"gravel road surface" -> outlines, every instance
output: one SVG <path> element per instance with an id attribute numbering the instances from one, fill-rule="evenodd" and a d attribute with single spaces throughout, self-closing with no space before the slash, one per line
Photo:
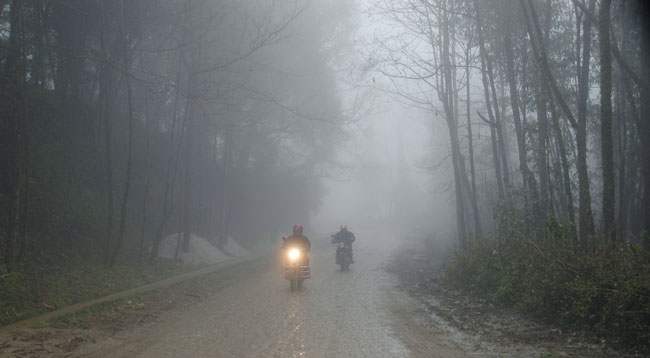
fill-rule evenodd
<path id="1" fill-rule="evenodd" d="M 308 280 L 301 291 L 291 292 L 287 281 L 281 277 L 278 260 L 262 260 L 246 265 L 237 265 L 237 272 L 229 272 L 220 282 L 219 273 L 212 274 L 215 278 L 201 280 L 206 297 L 197 303 L 168 310 L 153 321 L 103 337 L 95 337 L 94 342 L 82 345 L 67 355 L 77 357 L 335 357 L 465 357 L 462 351 L 418 316 L 423 314 L 415 300 L 400 288 L 397 278 L 383 269 L 394 252 L 396 243 L 388 234 L 356 231 L 358 240 L 355 246 L 355 263 L 348 272 L 340 272 L 334 262 L 335 247 L 329 243 L 329 236 L 312 237 L 312 279 Z"/>

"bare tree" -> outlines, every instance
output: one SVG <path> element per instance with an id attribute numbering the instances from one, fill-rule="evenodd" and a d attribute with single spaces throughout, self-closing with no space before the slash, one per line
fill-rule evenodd
<path id="1" fill-rule="evenodd" d="M 612 66 L 610 46 L 610 14 L 611 0 L 603 0 L 600 5 L 598 35 L 599 33 L 600 61 L 601 119 L 601 149 L 603 180 L 603 215 L 602 219 L 603 225 L 603 232 L 608 242 L 616 243 L 616 231 L 614 207 L 615 207 L 615 182 L 612 125 Z"/>

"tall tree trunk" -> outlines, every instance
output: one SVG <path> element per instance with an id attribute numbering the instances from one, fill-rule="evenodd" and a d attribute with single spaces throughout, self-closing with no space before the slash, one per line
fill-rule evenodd
<path id="1" fill-rule="evenodd" d="M 46 84 L 45 65 L 45 59 L 47 52 L 47 37 L 46 37 L 49 8 L 49 2 L 42 2 L 38 1 L 34 6 L 34 10 L 37 24 L 34 33 L 34 41 L 36 42 L 34 59 L 31 71 L 32 75 L 31 78 L 33 84 L 40 88 L 44 88 Z"/>
<path id="2" fill-rule="evenodd" d="M 233 125 L 230 120 L 226 120 L 223 133 L 224 147 L 223 158 L 222 160 L 223 172 L 222 191 L 220 213 L 220 229 L 219 233 L 218 244 L 220 247 L 224 247 L 228 241 L 230 226 L 232 196 L 233 166 L 233 153 L 234 149 L 233 134 Z"/>
<path id="3" fill-rule="evenodd" d="M 534 6 L 532 0 L 520 0 L 523 8 L 526 22 L 527 30 L 529 34 L 531 45 L 541 70 L 550 88 L 562 110 L 569 121 L 576 131 L 576 139 L 578 150 L 578 160 L 577 164 L 579 185 L 579 203 L 580 209 L 579 213 L 580 241 L 581 245 L 586 246 L 589 238 L 594 235 L 594 225 L 593 214 L 591 208 L 591 202 L 586 157 L 586 115 L 583 123 L 578 123 L 568 105 L 557 83 L 554 78 L 551 70 L 543 41 L 540 32 L 540 28 Z M 582 70 L 585 74 L 585 63 L 587 70 L 586 72 L 588 76 L 588 67 L 589 61 L 585 61 L 585 56 L 583 56 L 583 63 Z M 590 51 L 586 51 L 583 55 L 587 55 Z M 583 82 L 579 79 L 579 86 Z"/>
<path id="4" fill-rule="evenodd" d="M 478 5 L 478 1 L 474 1 L 477 22 L 479 39 L 479 41 L 481 48 L 482 57 L 485 63 L 485 68 L 489 85 L 489 91 L 491 91 L 492 97 L 492 103 L 494 107 L 494 118 L 491 118 L 494 122 L 496 133 L 498 137 L 497 143 L 499 148 L 501 167 L 503 178 L 503 184 L 506 189 L 510 186 L 508 158 L 506 149 L 504 132 L 501 113 L 499 107 L 499 102 L 496 88 L 493 68 L 491 58 L 488 54 L 485 48 L 485 44 L 482 33 L 482 27 L 480 9 Z"/>
<path id="5" fill-rule="evenodd" d="M 580 209 L 579 214 L 580 242 L 583 247 L 587 245 L 589 237 L 595 233 L 594 227 L 593 216 L 591 209 L 591 200 L 587 164 L 587 150 L 586 145 L 587 137 L 586 133 L 587 113 L 587 105 L 589 93 L 589 74 L 591 54 L 591 22 L 585 19 L 583 23 L 582 60 L 578 82 L 578 127 L 576 131 L 577 150 L 578 150 L 577 164 L 579 188 L 579 203 Z M 595 6 L 595 0 L 590 0 L 589 8 L 592 13 Z"/>
<path id="6" fill-rule="evenodd" d="M 616 87 L 616 133 L 618 148 L 618 190 L 619 194 L 618 199 L 617 236 L 621 242 L 625 242 L 627 238 L 626 232 L 627 212 L 627 179 L 626 175 L 627 169 L 627 154 L 628 142 L 626 113 L 627 107 L 624 93 L 624 84 L 620 83 Z M 621 82 L 625 82 L 627 79 L 621 79 Z"/>
<path id="7" fill-rule="evenodd" d="M 599 30 L 600 60 L 601 64 L 600 72 L 601 102 L 601 149 L 603 184 L 603 201 L 602 205 L 603 215 L 603 232 L 608 241 L 613 244 L 616 244 L 615 205 L 615 185 L 614 162 L 612 127 L 612 64 L 610 46 L 610 14 L 611 0 L 602 0 L 600 5 L 599 18 Z"/>
<path id="8" fill-rule="evenodd" d="M 7 227 L 5 243 L 5 262 L 10 269 L 17 261 L 20 246 L 22 221 L 24 220 L 25 208 L 27 199 L 25 195 L 26 173 L 26 141 L 27 131 L 25 111 L 25 65 L 24 61 L 23 16 L 24 4 L 22 0 L 12 0 L 10 4 L 10 22 L 9 45 L 6 62 L 6 71 L 3 75 L 6 79 L 6 91 L 3 95 L 6 104 L 9 128 L 8 135 L 9 141 L 8 145 L 10 165 L 7 177 L 7 187 L 9 191 Z"/>
<path id="9" fill-rule="evenodd" d="M 108 28 L 107 20 L 108 16 L 107 12 L 109 7 L 106 4 L 108 0 L 102 1 L 102 22 L 100 34 L 100 53 L 102 57 L 100 64 L 101 69 L 98 101 L 101 107 L 100 113 L 104 127 L 104 147 L 106 179 L 106 218 L 104 264 L 108 267 L 110 264 L 113 229 L 113 180 L 112 157 L 112 114 L 113 76 L 109 51 L 107 47 L 107 36 Z"/>
<path id="10" fill-rule="evenodd" d="M 192 163 L 193 155 L 192 155 L 194 144 L 194 118 L 190 115 L 187 122 L 187 132 L 184 165 L 183 205 L 182 226 L 182 230 L 183 234 L 181 247 L 183 252 L 188 252 L 191 236 L 192 226 L 191 219 L 192 217 L 191 213 L 193 208 L 192 193 L 192 180 L 193 182 Z M 190 104 L 190 108 L 195 105 Z M 190 102 L 194 101 L 190 98 Z"/>
<path id="11" fill-rule="evenodd" d="M 540 189 L 539 202 L 539 210 L 543 220 L 549 213 L 548 206 L 549 200 L 548 177 L 548 171 L 547 144 L 548 132 L 547 125 L 548 121 L 546 100 L 544 96 L 545 91 L 543 89 L 544 84 L 541 78 L 538 81 L 539 85 L 536 91 L 536 100 L 538 128 L 537 149 L 536 161 L 538 169 Z"/>
<path id="12" fill-rule="evenodd" d="M 540 189 L 540 213 L 543 217 L 549 214 L 549 194 L 548 181 L 549 183 L 548 170 L 547 148 L 548 138 L 548 121 L 546 92 L 546 84 L 541 73 L 537 81 L 538 87 L 536 94 L 538 129 L 537 161 Z M 546 5 L 545 23 L 544 40 L 546 46 L 550 41 L 550 37 L 552 13 L 552 0 L 547 0 Z"/>
<path id="13" fill-rule="evenodd" d="M 527 164 L 527 153 L 525 129 L 522 125 L 519 108 L 519 97 L 515 75 L 511 37 L 508 25 L 504 35 L 504 43 L 506 59 L 506 74 L 509 86 L 511 106 L 515 128 L 518 149 L 519 167 L 525 185 L 526 191 L 530 196 L 532 203 L 532 213 L 535 218 L 539 218 L 538 199 L 537 184 L 535 179 Z"/>
<path id="14" fill-rule="evenodd" d="M 489 81 L 487 71 L 487 63 L 488 57 L 483 36 L 481 17 L 479 4 L 478 0 L 474 0 L 475 16 L 477 24 L 477 29 L 481 67 L 481 71 L 484 94 L 488 116 L 487 121 L 489 125 L 490 131 L 494 165 L 499 197 L 500 200 L 504 195 L 504 187 L 501 169 L 501 159 L 499 151 L 498 142 L 499 138 L 497 132 L 496 121 L 492 109 Z"/>
<path id="15" fill-rule="evenodd" d="M 482 231 L 478 206 L 475 168 L 474 155 L 473 140 L 471 118 L 470 99 L 471 101 L 470 86 L 470 45 L 466 53 L 466 107 L 468 139 L 471 183 L 471 201 L 474 214 L 475 232 L 478 237 L 482 237 Z"/>
<path id="16" fill-rule="evenodd" d="M 452 80 L 453 80 L 452 71 L 456 70 L 451 66 L 450 53 L 451 34 L 449 14 L 443 11 L 442 26 L 442 40 L 441 55 L 443 83 L 442 93 L 440 93 L 445 111 L 445 116 L 449 131 L 452 148 L 452 162 L 454 173 L 454 179 L 456 195 L 457 222 L 458 238 L 460 247 L 465 248 L 467 241 L 467 237 L 465 223 L 465 207 L 463 191 L 464 179 L 463 180 L 460 166 L 461 162 L 461 155 L 457 126 L 458 120 L 457 115 L 454 111 L 454 94 Z M 444 2 L 444 10 L 446 10 L 446 2 Z"/>
<path id="17" fill-rule="evenodd" d="M 180 95 L 181 90 L 180 85 L 182 77 L 182 72 L 183 52 L 179 49 L 175 80 L 176 85 L 172 113 L 171 127 L 169 133 L 169 145 L 170 149 L 167 161 L 165 181 L 165 185 L 160 222 L 156 230 L 150 255 L 150 259 L 155 259 L 158 255 L 160 242 L 164 233 L 165 225 L 172 213 L 173 204 L 170 204 L 174 189 L 174 183 L 178 166 L 178 159 L 180 151 L 182 147 L 185 125 L 181 126 L 181 133 L 179 136 L 178 152 L 174 150 L 174 145 L 176 129 L 179 115 Z"/>
<path id="18" fill-rule="evenodd" d="M 121 19 L 120 32 L 120 40 L 122 44 L 122 69 L 127 91 L 127 114 L 128 128 L 127 151 L 126 176 L 120 211 L 120 221 L 118 235 L 115 246 L 110 259 L 109 266 L 113 267 L 123 245 L 124 238 L 127 219 L 127 205 L 130 193 L 132 170 L 133 136 L 134 109 L 133 102 L 133 93 L 129 70 L 130 64 L 129 48 L 125 31 L 125 10 L 124 2 L 121 2 L 120 15 Z"/>
<path id="19" fill-rule="evenodd" d="M 111 247 L 113 223 L 113 190 L 112 155 L 112 130 L 111 119 L 109 94 L 105 93 L 101 111 L 104 125 L 105 147 L 104 149 L 105 153 L 106 189 L 106 216 L 105 247 L 105 264 L 108 265 L 111 251 Z M 108 64 L 102 64 L 103 70 L 104 72 L 108 72 Z M 104 86 L 104 92 L 108 91 L 106 84 Z M 108 76 L 103 76 L 106 81 Z"/>
<path id="20" fill-rule="evenodd" d="M 551 102 L 550 106 L 552 122 L 556 140 L 562 168 L 562 179 L 565 197 L 566 197 L 567 212 L 569 220 L 570 228 L 575 231 L 576 228 L 573 195 L 571 187 L 570 167 L 566 151 L 566 145 L 563 137 L 559 119 L 559 115 L 554 105 Z"/>
<path id="21" fill-rule="evenodd" d="M 183 235 L 181 248 L 183 252 L 188 252 L 191 238 L 191 232 L 193 228 L 193 218 L 192 213 L 194 205 L 193 191 L 194 187 L 193 183 L 196 170 L 193 166 L 194 160 L 194 143 L 196 135 L 198 116 L 198 76 L 197 72 L 201 54 L 201 41 L 200 37 L 192 31 L 188 30 L 188 38 L 192 47 L 190 50 L 189 62 L 187 65 L 188 81 L 187 83 L 188 103 L 186 123 L 187 123 L 187 142 L 185 156 L 185 179 L 183 193 L 183 204 L 182 229 Z M 197 17 L 196 15 L 199 10 L 196 0 L 187 0 L 185 5 L 189 22 L 195 22 Z"/>
<path id="22" fill-rule="evenodd" d="M 138 251 L 138 264 L 141 264 L 143 260 L 145 247 L 145 238 L 147 227 L 148 203 L 148 199 L 149 195 L 151 178 L 150 173 L 150 168 L 145 169 L 147 172 L 145 182 L 145 190 L 143 196 L 143 202 L 141 232 Z M 149 147 L 149 140 L 147 140 L 147 147 Z M 146 154 L 144 158 L 148 158 L 148 154 Z M 149 151 L 147 148 L 147 153 Z"/>
<path id="23" fill-rule="evenodd" d="M 641 63 L 647 64 L 641 67 L 641 71 L 644 84 L 641 88 L 640 99 L 640 124 L 639 133 L 641 144 L 641 160 L 643 191 L 642 206 L 644 229 L 646 236 L 646 244 L 648 249 L 650 249 L 650 66 L 646 65 L 650 63 L 650 2 L 646 1 L 639 1 L 641 17 Z"/>
<path id="24" fill-rule="evenodd" d="M 618 230 L 623 241 L 628 237 L 631 227 L 627 225 L 631 221 L 633 202 L 640 196 L 635 194 L 635 185 L 630 185 L 635 182 L 639 167 L 639 160 L 635 148 L 639 148 L 638 137 L 636 131 L 627 129 L 628 116 L 634 119 L 632 123 L 640 124 L 639 112 L 633 94 L 628 77 L 624 75 L 622 79 L 623 93 L 620 108 L 627 108 L 629 111 L 620 110 L 619 121 L 619 133 L 621 148 L 620 152 L 621 160 L 621 169 L 619 183 L 620 192 L 619 203 Z"/>
<path id="25" fill-rule="evenodd" d="M 488 76 L 490 83 L 490 85 L 492 92 L 495 117 L 495 126 L 498 137 L 498 141 L 501 157 L 503 181 L 506 190 L 510 187 L 508 157 L 506 147 L 506 143 L 501 115 L 499 111 L 499 104 L 498 97 L 496 90 L 494 76 L 490 59 L 488 56 L 487 61 Z"/>

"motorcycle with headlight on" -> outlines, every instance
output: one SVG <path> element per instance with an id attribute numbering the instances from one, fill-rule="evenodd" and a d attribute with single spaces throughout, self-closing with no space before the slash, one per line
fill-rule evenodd
<path id="1" fill-rule="evenodd" d="M 311 269 L 309 263 L 308 253 L 303 248 L 297 247 L 289 247 L 284 250 L 283 255 L 282 274 L 290 283 L 290 289 L 293 291 L 302 288 L 303 281 L 311 277 Z"/>

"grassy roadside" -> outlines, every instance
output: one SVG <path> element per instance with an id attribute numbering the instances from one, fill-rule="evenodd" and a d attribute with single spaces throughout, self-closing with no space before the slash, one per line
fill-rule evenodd
<path id="1" fill-rule="evenodd" d="M 98 258 L 90 256 L 73 258 L 61 256 L 57 257 L 58 264 L 52 260 L 34 260 L 30 263 L 11 272 L 3 274 L 0 279 L 0 326 L 6 325 L 77 303 L 86 301 L 147 284 L 200 268 L 196 265 L 189 265 L 169 260 L 159 260 L 137 266 L 134 261 L 124 260 L 116 264 L 114 268 L 109 269 L 102 267 Z M 102 309 L 111 305 L 100 305 L 95 309 Z"/>
<path id="2" fill-rule="evenodd" d="M 128 309 L 129 308 L 137 308 L 141 306 L 142 296 L 138 295 L 135 295 L 97 304 L 73 313 L 66 314 L 52 320 L 46 321 L 41 324 L 42 327 L 62 325 L 73 326 L 89 318 L 106 313 L 111 311 Z"/>
<path id="3" fill-rule="evenodd" d="M 614 250 L 594 250 L 579 252 L 571 249 L 563 236 L 552 233 L 544 239 L 534 241 L 519 234 L 501 235 L 500 240 L 477 240 L 464 250 L 458 252 L 446 269 L 445 276 L 446 283 L 465 292 L 504 306 L 513 307 L 529 315 L 571 330 L 581 330 L 590 332 L 601 338 L 602 342 L 617 348 L 650 354 L 650 253 L 635 246 L 622 245 Z"/>

